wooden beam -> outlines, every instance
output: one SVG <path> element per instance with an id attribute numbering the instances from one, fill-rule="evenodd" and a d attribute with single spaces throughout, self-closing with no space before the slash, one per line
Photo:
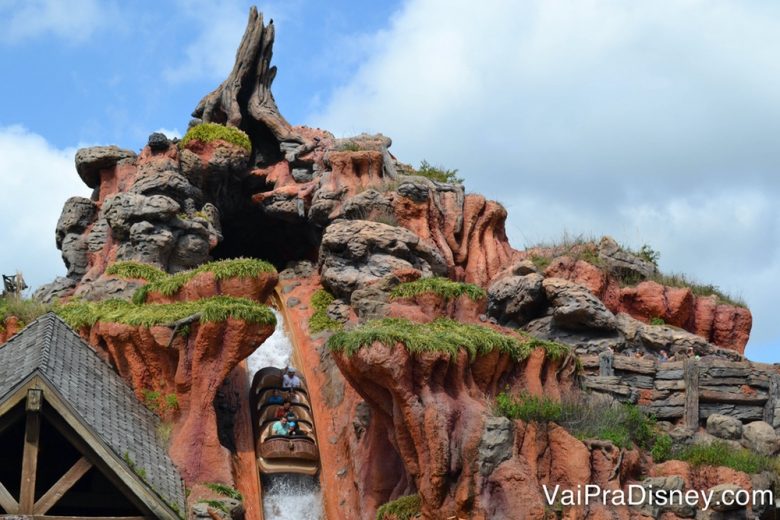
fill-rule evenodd
<path id="1" fill-rule="evenodd" d="M 35 504 L 33 513 L 36 515 L 43 515 L 52 507 L 88 472 L 92 467 L 92 463 L 82 456 L 38 501 Z"/>
<path id="2" fill-rule="evenodd" d="M 6 513 L 10 514 L 14 514 L 18 513 L 19 507 L 18 503 L 3 484 L 0 482 L 0 506 L 4 509 Z"/>
<path id="3" fill-rule="evenodd" d="M 699 370 L 696 360 L 692 358 L 684 359 L 685 402 L 685 410 L 684 415 L 685 421 L 685 425 L 688 430 L 696 431 L 699 426 Z"/>
<path id="4" fill-rule="evenodd" d="M 33 516 L 27 518 L 31 518 L 34 520 L 147 520 L 147 517 L 140 516 L 118 517 L 99 517 L 65 516 L 56 516 L 38 515 Z"/>
<path id="5" fill-rule="evenodd" d="M 32 514 L 35 501 L 35 490 L 40 431 L 40 418 L 41 390 L 32 389 L 28 391 L 26 427 L 23 455 L 20 498 L 19 503 L 19 514 Z"/>

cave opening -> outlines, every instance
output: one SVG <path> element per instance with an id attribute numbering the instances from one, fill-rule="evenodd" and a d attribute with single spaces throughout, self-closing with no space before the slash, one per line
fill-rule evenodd
<path id="1" fill-rule="evenodd" d="M 223 239 L 212 251 L 211 255 L 214 260 L 248 257 L 269 261 L 279 270 L 284 269 L 289 262 L 303 260 L 316 262 L 321 238 L 321 230 L 303 218 L 294 221 L 272 216 L 262 207 L 251 200 L 253 194 L 269 191 L 273 188 L 262 179 L 250 175 L 240 182 L 240 186 L 219 190 L 223 194 L 217 202 L 219 208 Z"/>

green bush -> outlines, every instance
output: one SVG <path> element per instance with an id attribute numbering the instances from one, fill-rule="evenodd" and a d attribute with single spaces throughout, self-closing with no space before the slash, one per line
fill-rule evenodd
<path id="1" fill-rule="evenodd" d="M 242 148 L 249 152 L 252 146 L 248 135 L 238 128 L 226 126 L 214 123 L 203 123 L 189 129 L 179 143 L 179 148 L 185 148 L 189 142 L 196 140 L 207 143 L 217 140 L 221 140 L 233 144 Z"/>
<path id="2" fill-rule="evenodd" d="M 560 402 L 544 396 L 539 397 L 526 394 L 513 398 L 504 393 L 496 395 L 496 412 L 511 419 L 521 419 L 525 421 L 546 422 L 555 422 L 580 439 L 596 439 L 607 440 L 620 447 L 629 447 L 633 444 L 645 449 L 650 449 L 655 441 L 655 419 L 647 416 L 636 406 L 627 404 L 613 403 L 585 398 L 566 398 Z"/>
<path id="3" fill-rule="evenodd" d="M 314 312 L 309 320 L 309 329 L 310 333 L 314 334 L 325 331 L 337 331 L 343 329 L 343 324 L 331 318 L 327 315 L 327 307 L 334 301 L 334 297 L 324 289 L 319 289 L 311 296 L 311 305 Z"/>
<path id="4" fill-rule="evenodd" d="M 238 258 L 232 259 L 210 262 L 201 265 L 194 269 L 160 277 L 146 285 L 139 288 L 133 296 L 133 303 L 140 304 L 145 302 L 149 292 L 157 292 L 166 296 L 171 296 L 175 294 L 188 282 L 197 275 L 206 272 L 213 273 L 217 280 L 236 278 L 242 279 L 253 278 L 262 273 L 271 273 L 276 271 L 272 264 L 262 260 L 251 258 Z"/>
<path id="5" fill-rule="evenodd" d="M 206 483 L 205 486 L 209 489 L 223 496 L 234 499 L 239 501 L 243 500 L 242 494 L 237 490 L 229 485 L 218 483 Z"/>
<path id="6" fill-rule="evenodd" d="M 651 450 L 651 454 L 654 462 L 659 463 L 669 460 L 672 454 L 673 441 L 669 435 L 665 434 L 662 434 L 657 436 Z"/>
<path id="7" fill-rule="evenodd" d="M 654 325 L 658 326 L 665 325 L 665 321 L 661 318 L 659 317 L 654 317 L 650 319 L 650 325 Z"/>
<path id="8" fill-rule="evenodd" d="M 413 174 L 425 177 L 434 181 L 445 183 L 458 184 L 463 184 L 464 180 L 457 176 L 458 169 L 450 170 L 440 166 L 436 167 L 432 166 L 424 159 L 421 163 L 419 168 L 415 170 Z"/>
<path id="9" fill-rule="evenodd" d="M 486 292 L 480 287 L 476 285 L 453 281 L 447 278 L 441 277 L 430 277 L 400 284 L 394 288 L 391 293 L 391 297 L 396 298 L 412 298 L 421 294 L 428 293 L 436 294 L 446 300 L 452 300 L 464 295 L 475 301 L 479 300 L 486 297 Z"/>
<path id="10" fill-rule="evenodd" d="M 12 295 L 0 296 L 0 325 L 7 318 L 13 316 L 17 318 L 22 325 L 28 324 L 47 312 L 51 311 L 52 306 L 41 302 L 35 299 Z"/>
<path id="11" fill-rule="evenodd" d="M 150 282 L 154 282 L 166 277 L 168 274 L 154 266 L 138 262 L 130 261 L 125 261 L 112 264 L 106 269 L 105 274 L 127 279 L 142 279 Z"/>
<path id="12" fill-rule="evenodd" d="M 410 520 L 419 514 L 421 510 L 421 499 L 417 494 L 404 496 L 384 504 L 377 509 L 376 520 L 384 520 L 393 517 L 397 520 Z"/>
<path id="13" fill-rule="evenodd" d="M 559 359 L 569 352 L 568 347 L 558 343 L 542 340 L 520 332 L 505 334 L 484 326 L 462 323 L 446 318 L 440 318 L 430 323 L 419 323 L 399 318 L 386 318 L 370 321 L 351 330 L 336 332 L 328 341 L 327 345 L 331 350 L 343 352 L 348 356 L 353 354 L 361 348 L 370 346 L 376 342 L 389 346 L 401 343 L 410 353 L 431 352 L 442 352 L 455 355 L 461 347 L 468 352 L 472 359 L 479 354 L 485 354 L 497 349 L 508 354 L 515 360 L 522 360 L 528 357 L 535 348 L 543 348 L 551 359 Z"/>
<path id="14" fill-rule="evenodd" d="M 777 463 L 777 458 L 755 453 L 747 449 L 734 449 L 728 443 L 721 441 L 715 441 L 709 444 L 700 444 L 671 450 L 671 458 L 686 461 L 695 466 L 724 466 L 750 474 L 758 473 L 768 470 L 775 470 Z"/>
<path id="15" fill-rule="evenodd" d="M 134 326 L 151 327 L 157 325 L 165 325 L 201 313 L 200 322 L 221 322 L 231 318 L 264 325 L 275 325 L 275 317 L 271 310 L 266 306 L 244 298 L 218 296 L 210 298 L 185 302 L 176 302 L 168 304 L 136 304 L 121 300 L 111 300 L 96 302 L 75 301 L 58 307 L 54 310 L 74 329 L 92 326 L 98 321 L 105 322 L 122 323 Z"/>

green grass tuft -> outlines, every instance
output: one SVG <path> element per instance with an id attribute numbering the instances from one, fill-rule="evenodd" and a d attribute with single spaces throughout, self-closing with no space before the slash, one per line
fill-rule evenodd
<path id="1" fill-rule="evenodd" d="M 321 289 L 312 294 L 311 301 L 311 305 L 314 311 L 309 321 L 309 329 L 310 333 L 314 334 L 325 331 L 338 331 L 343 329 L 343 324 L 331 318 L 327 315 L 327 307 L 334 301 L 334 297 L 323 289 Z"/>
<path id="2" fill-rule="evenodd" d="M 189 142 L 195 140 L 207 143 L 217 140 L 221 140 L 238 146 L 249 152 L 252 147 L 251 142 L 247 134 L 238 128 L 225 126 L 214 123 L 203 123 L 189 129 L 179 143 L 179 148 L 185 148 Z"/>
<path id="3" fill-rule="evenodd" d="M 0 325 L 7 318 L 13 316 L 17 318 L 21 325 L 28 324 L 52 309 L 52 306 L 31 298 L 27 299 L 20 296 L 10 295 L 0 296 Z"/>
<path id="4" fill-rule="evenodd" d="M 225 503 L 219 500 L 202 500 L 198 503 L 202 503 L 213 509 L 215 509 L 227 514 L 230 514 L 230 511 Z"/>
<path id="5" fill-rule="evenodd" d="M 452 300 L 464 295 L 475 301 L 482 299 L 486 297 L 486 292 L 480 287 L 476 285 L 453 281 L 447 278 L 441 277 L 432 277 L 428 278 L 424 278 L 411 282 L 402 283 L 394 288 L 391 293 L 391 297 L 396 298 L 412 298 L 421 294 L 428 293 L 436 294 L 446 300 Z"/>
<path id="6" fill-rule="evenodd" d="M 268 307 L 247 299 L 219 296 L 190 302 L 176 302 L 168 304 L 147 304 L 139 305 L 121 300 L 110 300 L 99 302 L 76 301 L 58 307 L 54 310 L 74 329 L 90 327 L 99 321 L 106 322 L 122 323 L 133 326 L 151 327 L 157 325 L 166 325 L 201 312 L 200 322 L 221 322 L 231 318 L 264 325 L 275 325 L 275 317 Z"/>
<path id="7" fill-rule="evenodd" d="M 750 474 L 758 473 L 768 470 L 776 470 L 778 461 L 776 457 L 772 457 L 755 453 L 747 449 L 734 449 L 728 443 L 721 441 L 715 441 L 709 444 L 699 444 L 670 450 L 670 459 L 687 461 L 694 466 L 724 466 Z"/>
<path id="8" fill-rule="evenodd" d="M 106 269 L 105 274 L 127 279 L 142 279 L 151 282 L 155 282 L 169 275 L 158 268 L 151 265 L 132 261 L 124 261 L 112 264 Z"/>
<path id="9" fill-rule="evenodd" d="M 332 350 L 342 352 L 349 356 L 364 347 L 368 347 L 377 342 L 390 347 L 401 342 L 410 353 L 431 352 L 442 352 L 454 355 L 463 347 L 473 359 L 478 355 L 485 354 L 497 349 L 508 354 L 516 361 L 526 359 L 535 348 L 543 348 L 551 358 L 558 358 L 569 351 L 568 347 L 554 342 L 541 340 L 522 333 L 505 334 L 484 326 L 461 323 L 448 318 L 440 318 L 430 323 L 420 323 L 398 318 L 387 318 L 368 322 L 351 330 L 336 332 L 328 341 L 328 347 Z"/>
<path id="10" fill-rule="evenodd" d="M 438 166 L 433 166 L 426 161 L 422 160 L 419 168 L 411 174 L 422 176 L 434 181 L 453 184 L 463 184 L 464 179 L 457 176 L 458 170 L 456 169 L 451 170 Z"/>
<path id="11" fill-rule="evenodd" d="M 205 486 L 209 489 L 223 496 L 234 499 L 239 501 L 243 500 L 242 494 L 237 490 L 229 485 L 218 483 L 206 483 Z"/>
<path id="12" fill-rule="evenodd" d="M 384 504 L 377 509 L 376 520 L 388 520 L 393 517 L 397 520 L 410 520 L 420 513 L 421 509 L 421 501 L 420 496 L 415 494 L 404 496 Z"/>
<path id="13" fill-rule="evenodd" d="M 236 278 L 242 279 L 253 278 L 262 273 L 272 273 L 277 272 L 273 265 L 263 260 L 248 258 L 238 258 L 205 263 L 194 269 L 162 277 L 138 289 L 133 296 L 133 302 L 137 304 L 145 303 L 149 292 L 157 292 L 165 296 L 171 296 L 175 294 L 188 282 L 198 274 L 206 272 L 213 273 L 217 280 Z"/>

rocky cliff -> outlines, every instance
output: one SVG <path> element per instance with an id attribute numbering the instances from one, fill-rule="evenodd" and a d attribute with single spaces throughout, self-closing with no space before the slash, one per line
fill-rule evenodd
<path id="1" fill-rule="evenodd" d="M 669 486 L 716 485 L 723 472 L 701 477 L 699 468 L 654 466 L 650 457 L 636 446 L 578 439 L 554 422 L 513 420 L 495 411 L 498 395 L 552 397 L 579 393 L 582 364 L 576 356 L 631 356 L 695 355 L 740 361 L 752 324 L 749 310 L 717 296 L 666 284 L 650 257 L 621 248 L 614 241 L 518 250 L 511 248 L 504 229 L 506 211 L 500 204 L 464 191 L 463 185 L 420 173 L 392 156 L 390 138 L 377 134 L 338 139 L 325 130 L 290 125 L 280 113 L 271 92 L 274 30 L 253 8 L 230 77 L 196 106 L 188 133 L 180 141 L 155 133 L 139 153 L 109 145 L 83 149 L 76 154 L 76 172 L 94 191 L 92 197 L 68 199 L 54 233 L 68 273 L 35 293 L 41 301 L 72 300 L 70 314 L 93 316 L 81 325 L 83 334 L 158 412 L 172 416 L 172 455 L 190 484 L 216 481 L 235 484 L 241 477 L 230 461 L 237 439 L 230 427 L 243 396 L 230 395 L 239 365 L 270 333 L 270 321 L 259 316 L 278 279 L 271 267 L 223 271 L 225 264 L 207 262 L 240 258 L 265 258 L 281 271 L 279 290 L 309 381 L 320 439 L 326 507 L 329 518 L 373 518 L 379 505 L 406 495 L 416 495 L 424 518 L 543 518 L 556 513 L 544 499 L 542 484 L 569 486 L 592 483 L 617 490 L 647 474 L 680 477 Z M 566 518 L 641 516 L 648 511 L 592 507 L 567 509 Z M 163 309 L 167 305 L 181 310 L 156 314 L 154 320 L 127 317 L 141 308 Z M 639 392 L 629 391 L 616 397 L 642 405 Z M 740 472 L 734 485 L 751 486 L 751 478 Z M 112 300 L 133 300 L 132 312 Z"/>

